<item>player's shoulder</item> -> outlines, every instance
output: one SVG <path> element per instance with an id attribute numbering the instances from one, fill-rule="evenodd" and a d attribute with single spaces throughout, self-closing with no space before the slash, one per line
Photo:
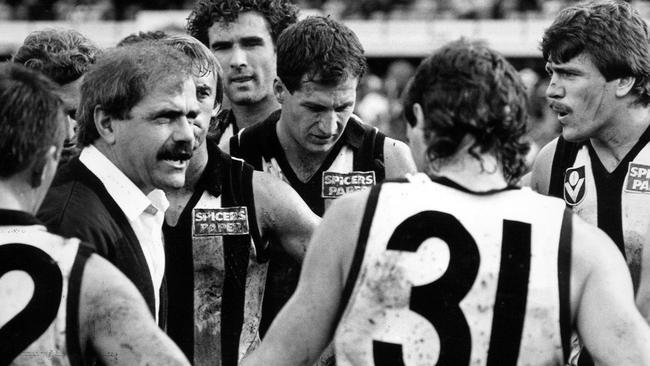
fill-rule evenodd
<path id="1" fill-rule="evenodd" d="M 255 199 L 254 198 L 255 206 L 259 209 L 263 209 L 264 211 L 275 208 L 282 208 L 295 202 L 295 200 L 300 198 L 290 185 L 272 174 L 262 171 L 254 170 L 252 173 L 252 188 Z"/>
<path id="2" fill-rule="evenodd" d="M 407 155 L 410 156 L 410 149 L 407 144 L 402 141 L 388 137 L 385 137 L 384 142 L 384 151 L 386 155 L 391 154 Z"/>
<path id="3" fill-rule="evenodd" d="M 135 300 L 141 297 L 135 286 L 121 271 L 106 259 L 89 249 L 83 270 L 82 287 L 83 296 L 90 300 L 97 306 L 107 305 L 110 303 L 120 302 L 120 300 Z"/>

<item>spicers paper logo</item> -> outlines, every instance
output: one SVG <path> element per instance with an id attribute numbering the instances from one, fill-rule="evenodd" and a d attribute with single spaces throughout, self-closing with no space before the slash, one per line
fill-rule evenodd
<path id="1" fill-rule="evenodd" d="M 565 171 L 564 182 L 564 198 L 566 203 L 573 206 L 579 204 L 583 199 L 585 195 L 585 167 L 583 166 L 574 168 L 570 168 Z"/>
<path id="2" fill-rule="evenodd" d="M 364 172 L 359 172 L 341 173 L 325 171 L 322 176 L 322 198 L 336 198 L 346 193 L 357 191 L 373 186 L 376 183 L 374 171 Z"/>
<path id="3" fill-rule="evenodd" d="M 209 236 L 232 235 L 240 235 L 249 234 L 248 218 L 247 207 L 243 206 L 236 206 L 238 207 L 218 208 L 211 209 L 195 208 L 193 214 L 192 226 L 193 236 Z"/>
<path id="4" fill-rule="evenodd" d="M 633 163 L 629 163 L 625 189 L 625 191 L 629 192 L 646 193 L 650 193 L 650 165 L 645 165 Z"/>

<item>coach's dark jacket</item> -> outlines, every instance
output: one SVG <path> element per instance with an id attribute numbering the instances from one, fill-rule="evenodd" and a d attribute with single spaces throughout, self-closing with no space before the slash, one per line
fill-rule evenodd
<path id="1" fill-rule="evenodd" d="M 76 157 L 60 167 L 37 215 L 47 226 L 53 232 L 66 237 L 76 237 L 91 243 L 96 252 L 108 260 L 118 268 L 132 281 L 143 296 L 152 314 L 155 310 L 154 289 L 147 263 L 136 235 L 124 213 L 108 193 L 103 183 Z M 164 329 L 166 318 L 166 283 L 163 279 L 160 297 L 159 325 Z"/>

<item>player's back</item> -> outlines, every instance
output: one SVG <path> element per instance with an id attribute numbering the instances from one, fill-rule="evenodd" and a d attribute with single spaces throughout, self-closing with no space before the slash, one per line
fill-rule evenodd
<path id="1" fill-rule="evenodd" d="M 570 330 L 569 282 L 570 262 L 570 230 L 562 230 L 564 224 L 570 226 L 564 203 L 558 199 L 541 196 L 527 189 L 510 189 L 485 193 L 471 193 L 450 182 L 432 183 L 427 180 L 412 184 L 388 183 L 374 189 L 370 195 L 360 231 L 358 245 L 343 296 L 343 314 L 335 335 L 337 361 L 339 365 L 405 364 L 410 365 L 562 365 L 565 358 Z"/>
<path id="2" fill-rule="evenodd" d="M 74 311 L 68 312 L 68 306 L 76 308 L 80 289 L 80 278 L 85 256 L 79 256 L 80 248 L 78 239 L 65 239 L 49 233 L 33 218 L 25 214 L 15 212 L 9 223 L 0 218 L 0 297 L 3 303 L 0 307 L 0 364 L 21 365 L 69 365 L 73 363 L 70 359 L 80 359 L 81 355 L 79 344 L 77 319 L 68 315 L 77 313 Z"/>

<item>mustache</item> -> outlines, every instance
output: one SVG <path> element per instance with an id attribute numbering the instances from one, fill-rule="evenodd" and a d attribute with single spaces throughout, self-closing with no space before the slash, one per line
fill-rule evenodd
<path id="1" fill-rule="evenodd" d="M 193 144 L 188 142 L 179 142 L 170 147 L 164 147 L 159 151 L 157 155 L 157 159 L 162 160 L 188 160 L 192 158 L 193 154 Z"/>

